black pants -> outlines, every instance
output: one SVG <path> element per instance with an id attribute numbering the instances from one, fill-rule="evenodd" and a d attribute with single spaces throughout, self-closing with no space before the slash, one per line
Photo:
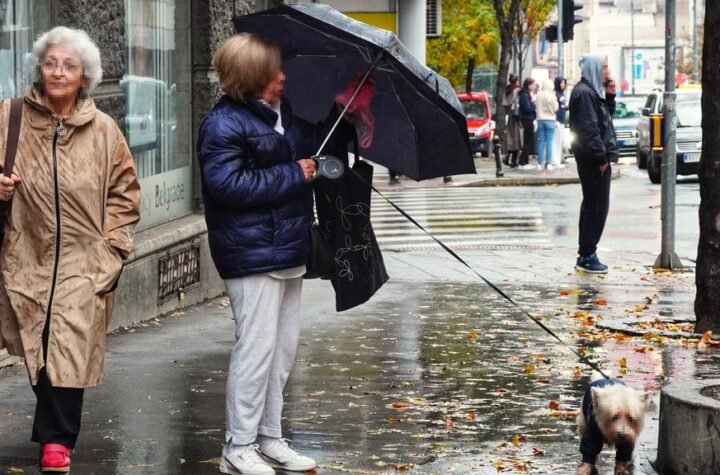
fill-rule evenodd
<path id="1" fill-rule="evenodd" d="M 534 120 L 530 119 L 521 119 L 521 123 L 523 128 L 523 146 L 522 151 L 519 157 L 519 165 L 527 165 L 529 162 L 529 156 L 535 154 L 536 145 L 535 143 Z"/>
<path id="2" fill-rule="evenodd" d="M 60 444 L 70 449 L 74 449 L 80 430 L 84 388 L 60 388 L 52 386 L 46 374 L 46 368 L 41 368 L 37 383 L 32 387 L 37 399 L 31 440 L 40 444 L 55 443 Z M 43 332 L 43 347 L 45 360 L 47 361 L 47 348 L 49 332 L 49 318 Z"/>
<path id="3" fill-rule="evenodd" d="M 602 174 L 596 162 L 576 157 L 577 166 L 583 193 L 583 200 L 581 206 L 579 224 L 579 256 L 587 256 L 595 253 L 604 229 L 609 209 L 611 174 L 611 168 L 610 164 Z"/>

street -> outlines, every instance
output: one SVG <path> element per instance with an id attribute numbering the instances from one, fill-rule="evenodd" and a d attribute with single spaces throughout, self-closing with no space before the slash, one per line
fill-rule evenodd
<path id="1" fill-rule="evenodd" d="M 296 364 L 286 390 L 285 433 L 296 448 L 319 461 L 318 474 L 368 473 L 494 473 L 572 474 L 580 458 L 574 420 L 591 371 L 565 349 L 375 196 L 372 217 L 391 280 L 368 304 L 337 314 L 329 282 L 305 281 L 301 341 Z M 692 318 L 699 187 L 695 180 L 677 184 L 677 252 L 690 269 L 675 275 L 653 273 L 650 268 L 660 248 L 660 187 L 650 184 L 645 174 L 626 164 L 613 184 L 611 211 L 599 253 L 611 268 L 607 277 L 574 273 L 580 185 L 533 187 L 440 187 L 390 190 L 382 192 L 454 248 L 475 269 L 508 292 L 513 299 L 556 331 L 568 344 L 580 349 L 635 388 L 656 392 L 669 380 L 717 376 L 718 356 L 685 340 L 629 338 L 598 329 L 597 323 L 630 318 L 640 323 Z M 233 327 L 227 298 L 219 298 L 199 306 L 119 332 L 109 338 L 105 385 L 86 391 L 83 428 L 73 462 L 73 474 L 216 474 L 224 433 L 224 391 Z M 34 399 L 22 366 L 0 372 L 0 473 L 37 473 L 37 447 L 29 441 Z M 647 462 L 657 438 L 657 410 L 648 415 L 648 427 L 639 449 L 641 473 L 653 473 Z M 613 454 L 606 449 L 597 468 L 610 474 Z"/>

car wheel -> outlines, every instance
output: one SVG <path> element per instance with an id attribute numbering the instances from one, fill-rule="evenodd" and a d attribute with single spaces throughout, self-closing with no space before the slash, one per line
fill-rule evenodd
<path id="1" fill-rule="evenodd" d="M 650 180 L 653 184 L 661 184 L 661 161 L 662 157 L 658 155 L 653 154 L 648 157 L 647 164 L 647 168 L 648 176 Z"/>
<path id="2" fill-rule="evenodd" d="M 642 152 L 640 148 L 636 148 L 636 155 L 637 165 L 639 169 L 646 169 L 648 165 L 647 164 L 648 158 L 647 160 L 647 155 Z"/>

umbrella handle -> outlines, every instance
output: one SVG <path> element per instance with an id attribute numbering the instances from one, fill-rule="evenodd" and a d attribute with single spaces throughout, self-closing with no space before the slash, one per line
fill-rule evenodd
<path id="1" fill-rule="evenodd" d="M 353 94 L 347 103 L 315 154 L 316 157 L 321 154 L 324 148 L 352 103 L 367 80 L 372 72 L 376 67 L 384 54 L 384 51 L 379 51 L 370 67 L 358 85 Z"/>

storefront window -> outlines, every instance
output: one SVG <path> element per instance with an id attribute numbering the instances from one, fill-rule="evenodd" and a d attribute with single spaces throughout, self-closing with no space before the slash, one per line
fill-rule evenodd
<path id="1" fill-rule="evenodd" d="M 49 28 L 49 2 L 44 1 L 36 2 L 29 0 L 0 0 L 0 99 L 24 95 L 31 86 L 32 74 L 32 67 L 30 55 L 34 39 L 41 33 Z"/>
<path id="2" fill-rule="evenodd" d="M 170 220 L 192 211 L 190 95 L 189 0 L 125 0 L 128 62 L 126 74 L 120 84 L 127 100 L 127 114 L 125 118 L 125 128 L 129 145 L 135 160 L 143 191 L 141 228 L 147 228 Z"/>

